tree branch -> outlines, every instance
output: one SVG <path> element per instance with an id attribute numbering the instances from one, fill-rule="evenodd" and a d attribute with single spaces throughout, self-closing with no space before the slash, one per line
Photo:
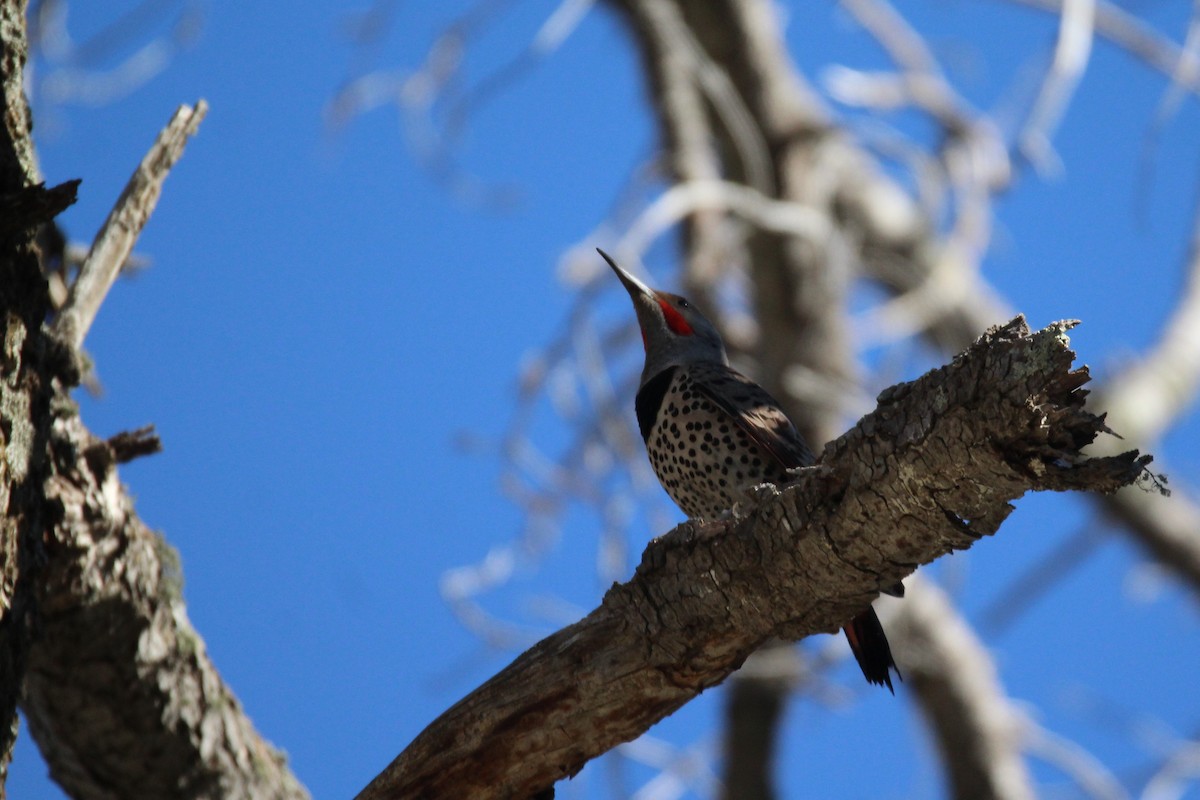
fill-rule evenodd
<path id="1" fill-rule="evenodd" d="M 150 424 L 132 431 L 123 431 L 108 438 L 107 443 L 113 454 L 116 463 L 126 463 L 140 457 L 161 452 L 163 444 L 155 431 L 154 425 Z"/>
<path id="2" fill-rule="evenodd" d="M 59 398 L 51 440 L 54 473 L 46 485 L 47 502 L 56 516 L 47 547 L 50 556 L 39 583 L 40 635 L 30 653 L 23 708 L 31 732 L 49 766 L 52 778 L 73 798 L 152 797 L 228 797 L 300 800 L 309 796 L 288 769 L 285 757 L 261 737 L 207 656 L 203 640 L 187 620 L 177 553 L 157 534 L 146 527 L 137 516 L 117 474 L 117 451 L 88 432 L 68 399 Z"/>
<path id="3" fill-rule="evenodd" d="M 945 593 L 919 575 L 908 581 L 899 612 L 889 620 L 900 644 L 898 655 L 905 666 L 905 685 L 920 697 L 919 705 L 935 735 L 948 784 L 947 797 L 980 800 L 1029 800 L 1036 796 L 1021 753 L 1025 720 L 1023 714 L 1008 700 L 990 655 L 963 618 L 957 614 Z"/>
<path id="4" fill-rule="evenodd" d="M 845 321 L 849 278 L 858 257 L 894 271 L 928 267 L 934 276 L 981 249 L 986 193 L 996 175 L 1004 175 L 984 126 L 939 82 L 927 52 L 912 56 L 914 37 L 909 37 L 906 60 L 923 62 L 914 86 L 938 85 L 937 102 L 928 104 L 947 129 L 947 162 L 970 166 L 960 183 L 967 188 L 950 242 L 940 242 L 919 206 L 845 133 L 790 59 L 773 6 L 760 0 L 730 0 L 701 4 L 656 0 L 622 0 L 613 4 L 627 11 L 654 97 L 654 105 L 674 164 L 686 164 L 688 140 L 677 132 L 703 126 L 720 143 L 722 184 L 676 167 L 676 185 L 666 195 L 687 194 L 699 202 L 703 188 L 718 190 L 722 204 L 693 205 L 683 235 L 689 246 L 684 285 L 702 283 L 706 258 L 695 253 L 688 235 L 703 217 L 714 228 L 713 211 L 748 206 L 759 213 L 734 212 L 747 221 L 745 263 L 754 298 L 759 377 L 781 401 L 808 440 L 822 442 L 835 434 L 858 384 Z M 786 686 L 776 680 L 751 690 L 741 687 L 729 694 L 728 720 L 744 727 L 725 736 L 740 746 L 726 753 L 726 798 L 770 797 L 769 778 L 754 773 L 769 761 L 771 733 L 745 731 L 746 724 L 778 719 Z M 736 114 L 725 113 L 709 91 L 710 104 L 700 109 L 676 101 L 681 63 L 694 63 L 705 57 L 733 88 L 736 104 L 757 136 L 737 136 Z M 972 319 L 946 319 L 955 330 L 970 330 L 968 342 L 989 326 L 1011 316 L 994 313 L 994 304 L 969 304 Z M 921 311 L 940 319 L 947 304 L 941 282 L 931 279 L 919 294 Z M 904 314 L 906 327 L 919 315 L 898 302 L 887 307 Z M 874 27 L 896 34 L 898 15 L 892 14 Z M 766 181 L 753 163 L 760 149 L 767 159 Z M 973 283 L 982 284 L 976 273 L 961 270 Z M 751 742 L 764 743 L 757 754 Z"/>
<path id="5" fill-rule="evenodd" d="M 1177 43 L 1162 34 L 1120 5 L 1101 0 L 1095 3 L 1094 18 L 1095 33 L 1169 78 L 1178 85 L 1195 95 L 1200 95 L 1200 78 L 1182 68 L 1186 60 L 1186 53 Z M 1065 0 L 1008 0 L 1013 3 L 1056 15 L 1064 14 Z"/>
<path id="6" fill-rule="evenodd" d="M 75 179 L 47 189 L 43 183 L 28 186 L 15 193 L 0 197 L 0 207 L 5 208 L 5 215 L 0 220 L 0 240 L 10 240 L 14 237 L 25 235 L 45 224 L 76 202 L 80 180 Z"/>
<path id="7" fill-rule="evenodd" d="M 701 76 L 703 56 L 687 29 L 678 6 L 671 0 L 647 0 L 618 7 L 628 15 L 631 29 L 645 32 L 637 38 L 646 66 L 646 78 L 653 93 L 661 127 L 666 164 L 674 182 L 715 181 L 721 177 L 721 165 L 717 147 L 718 136 L 707 113 Z M 725 247 L 722 234 L 722 214 L 712 209 L 694 208 L 684 217 L 682 233 L 688 263 L 682 277 L 685 293 L 702 307 L 719 308 L 711 301 L 713 285 L 721 270 Z"/>
<path id="8" fill-rule="evenodd" d="M 105 443 L 88 434 L 67 394 L 75 379 L 68 352 L 43 324 L 51 307 L 34 240 L 37 226 L 73 202 L 77 180 L 49 189 L 39 185 L 28 110 L 21 88 L 26 51 L 24 1 L 0 0 L 0 69 L 5 111 L 0 131 L 0 332 L 0 689 L 0 798 L 16 728 L 17 697 L 54 778 L 75 798 L 184 797 L 307 798 L 280 754 L 259 736 L 205 654 L 203 643 L 186 619 L 175 552 L 139 521 L 117 476 L 116 461 L 150 451 L 155 443 L 147 431 Z M 157 200 L 163 178 L 204 113 L 202 101 L 195 109 L 182 109 L 138 168 L 96 242 L 56 328 L 76 348 Z"/>
<path id="9" fill-rule="evenodd" d="M 3 92 L 3 107 L 0 116 L 0 377 L 0 798 L 4 798 L 9 762 L 17 731 L 17 708 L 36 620 L 36 582 L 45 554 L 42 542 L 46 521 L 41 487 L 48 468 L 45 455 L 50 426 L 51 376 L 59 359 L 54 348 L 48 346 L 41 327 L 50 303 L 35 244 L 37 227 L 74 201 L 75 185 L 69 183 L 47 191 L 40 183 L 30 134 L 31 120 L 23 89 L 28 51 L 23 0 L 0 0 L 0 88 Z"/>
<path id="10" fill-rule="evenodd" d="M 156 206 L 166 176 L 181 156 L 188 139 L 195 134 L 208 109 L 205 100 L 200 100 L 192 107 L 180 106 L 132 175 L 97 236 L 64 305 L 53 323 L 53 333 L 76 350 L 80 347 L 103 301 L 130 254 L 143 228 Z"/>
<path id="11" fill-rule="evenodd" d="M 3 49 L 3 57 L 0 61 L 0 87 L 3 91 L 4 110 L 0 143 L 0 191 L 11 192 L 39 182 L 39 176 L 31 133 L 32 119 L 24 92 L 25 68 L 29 53 L 25 14 L 26 0 L 0 0 L 0 45 Z"/>
<path id="12" fill-rule="evenodd" d="M 780 490 L 762 488 L 745 509 L 722 521 L 685 523 L 650 544 L 632 580 L 610 588 L 601 605 L 584 619 L 542 641 L 436 720 L 361 793 L 359 799 L 530 796 L 579 771 L 588 760 L 639 733 L 729 675 L 768 637 L 795 639 L 840 628 L 878 593 L 926 563 L 994 532 L 1013 509 L 1009 502 L 1032 490 L 1112 491 L 1137 479 L 1150 459 L 1135 452 L 1088 460 L 1079 451 L 1105 429 L 1102 420 L 1082 409 L 1087 369 L 1072 370 L 1064 322 L 1030 335 L 1021 318 L 989 333 L 951 364 L 881 393 L 878 408 L 826 448 L 817 467 L 799 471 L 796 482 Z"/>

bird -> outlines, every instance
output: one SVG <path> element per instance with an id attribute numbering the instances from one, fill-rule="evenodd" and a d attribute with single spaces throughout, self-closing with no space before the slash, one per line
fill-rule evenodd
<path id="1" fill-rule="evenodd" d="M 730 367 L 724 342 L 713 324 L 683 296 L 653 289 L 619 266 L 609 254 L 597 248 L 632 299 L 645 351 L 644 366 L 635 400 L 636 418 L 652 467 L 665 491 L 689 518 L 717 518 L 746 498 L 746 490 L 763 483 L 786 484 L 789 470 L 814 464 L 813 452 L 779 404 L 764 388 Z M 871 606 L 842 628 L 867 682 L 894 690 L 889 669 L 900 677 L 884 629 Z M 895 586 L 886 593 L 902 594 L 902 585 Z"/>

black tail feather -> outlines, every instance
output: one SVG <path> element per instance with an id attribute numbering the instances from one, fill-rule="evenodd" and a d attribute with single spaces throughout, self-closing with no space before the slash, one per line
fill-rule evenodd
<path id="1" fill-rule="evenodd" d="M 902 680 L 900 672 L 894 661 L 887 638 L 880 622 L 873 608 L 869 607 L 866 611 L 856 617 L 843 629 L 849 642 L 853 653 L 867 681 L 872 684 L 887 687 L 894 695 L 894 690 L 888 669 L 896 671 L 896 677 Z"/>

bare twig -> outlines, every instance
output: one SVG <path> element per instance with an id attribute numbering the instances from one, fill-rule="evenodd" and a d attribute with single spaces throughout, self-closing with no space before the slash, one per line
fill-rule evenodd
<path id="1" fill-rule="evenodd" d="M 1115 775 L 1095 756 L 1077 743 L 1031 722 L 1026 730 L 1026 745 L 1030 757 L 1041 760 L 1056 767 L 1073 780 L 1085 796 L 1100 800 L 1128 800 L 1128 794 Z"/>
<path id="2" fill-rule="evenodd" d="M 11 195 L 0 197 L 0 205 L 4 210 L 4 214 L 0 221 L 0 240 L 7 240 L 13 237 L 35 231 L 75 202 L 80 180 L 74 179 L 47 189 L 43 183 L 29 186 Z"/>
<path id="3" fill-rule="evenodd" d="M 1170 574 L 1186 583 L 1194 593 L 1200 592 L 1200 543 L 1196 534 L 1200 529 L 1200 507 L 1195 500 L 1178 491 L 1167 497 L 1137 489 L 1121 491 L 1100 501 L 1114 516 L 1128 527 L 1135 541 L 1147 550 Z"/>
<path id="4" fill-rule="evenodd" d="M 62 309 L 53 324 L 53 333 L 76 349 L 80 347 L 103 301 L 129 255 L 156 205 L 167 174 L 180 157 L 189 138 L 195 134 L 208 109 L 205 100 L 200 100 L 193 106 L 181 106 L 160 134 L 130 179 L 98 234 Z"/>
<path id="5" fill-rule="evenodd" d="M 721 165 L 714 122 L 706 112 L 704 85 L 699 73 L 702 61 L 710 73 L 713 69 L 694 39 L 688 33 L 680 10 L 672 0 L 651 0 L 619 6 L 629 15 L 632 28 L 654 32 L 640 39 L 645 66 L 656 89 L 656 107 L 660 121 L 667 172 L 677 181 L 713 181 L 721 178 Z M 687 246 L 688 267 L 682 278 L 686 292 L 703 307 L 715 308 L 711 301 L 713 286 L 726 258 L 727 243 L 721 215 L 699 207 L 683 217 L 683 233 Z M 718 94 L 719 108 L 726 109 L 737 106 L 723 90 Z M 738 136 L 735 141 L 742 143 L 750 137 Z M 742 116 L 735 113 L 731 117 L 741 121 Z"/>
<path id="6" fill-rule="evenodd" d="M 162 443 L 155 430 L 154 425 L 147 425 L 135 430 L 121 432 L 109 438 L 106 442 L 113 452 L 114 458 L 117 463 L 126 463 L 140 457 L 161 452 L 162 448 Z"/>
<path id="7" fill-rule="evenodd" d="M 1188 786 L 1200 782 L 1200 742 L 1192 741 L 1184 743 L 1166 759 L 1160 768 L 1147 783 L 1141 796 L 1141 800 L 1172 800 L 1183 796 Z"/>
<path id="8" fill-rule="evenodd" d="M 1176 68 L 1171 75 L 1171 82 L 1156 110 L 1152 133 L 1160 131 L 1174 114 L 1183 100 L 1189 86 L 1200 84 L 1200 5 L 1193 1 L 1193 10 Z"/>
<path id="9" fill-rule="evenodd" d="M 382 105 L 392 106 L 399 111 L 411 148 L 431 175 L 463 201 L 503 209 L 511 206 L 519 197 L 516 187 L 493 185 L 459 165 L 455 149 L 465 127 L 481 106 L 515 83 L 560 48 L 590 11 L 596 0 L 561 0 L 526 45 L 517 53 L 473 83 L 467 82 L 463 56 L 475 37 L 496 24 L 498 18 L 516 4 L 511 0 L 479 0 L 444 29 L 428 50 L 424 63 L 412 70 L 377 69 L 363 70 L 349 78 L 326 107 L 326 118 L 332 128 L 342 127 L 355 117 Z M 393 15 L 391 9 L 375 9 L 360 17 L 364 21 L 354 25 L 356 44 L 377 41 Z"/>
<path id="10" fill-rule="evenodd" d="M 196 4 L 187 0 L 141 0 L 123 13 L 115 13 L 103 28 L 80 42 L 75 40 L 68 29 L 69 0 L 33 0 L 29 8 L 31 45 L 38 55 L 40 68 L 31 89 L 44 110 L 48 104 L 74 103 L 92 106 L 108 104 L 125 97 L 166 70 L 182 50 L 194 41 L 202 23 Z M 171 30 L 155 32 L 168 24 Z"/>
<path id="11" fill-rule="evenodd" d="M 829 217 L 810 206 L 767 196 L 744 184 L 728 181 L 679 181 L 648 206 L 626 235 L 632 247 L 642 250 L 647 249 L 653 240 L 685 215 L 708 209 L 716 209 L 742 219 L 763 231 L 787 235 L 819 247 L 828 247 L 828 241 L 835 233 Z"/>
<path id="12" fill-rule="evenodd" d="M 840 0 L 842 4 L 885 49 L 893 61 L 901 70 L 902 96 L 935 117 L 946 131 L 963 131 L 972 125 L 975 114 L 966 101 L 950 85 L 924 39 L 887 0 Z"/>
<path id="13" fill-rule="evenodd" d="M 1177 85 L 1193 94 L 1200 95 L 1200 74 L 1184 66 L 1187 56 L 1179 44 L 1166 37 L 1136 16 L 1108 0 L 1094 0 L 1094 34 L 1102 37 L 1128 52 L 1150 67 L 1169 77 Z M 1071 0 L 1007 0 L 1013 3 L 1055 14 L 1062 14 L 1066 5 Z"/>

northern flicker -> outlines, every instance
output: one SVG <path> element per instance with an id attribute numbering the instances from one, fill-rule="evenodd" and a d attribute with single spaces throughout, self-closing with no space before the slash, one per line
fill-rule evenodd
<path id="1" fill-rule="evenodd" d="M 618 266 L 602 249 L 601 253 L 632 298 L 645 349 L 645 363 L 635 404 L 637 419 L 653 469 L 669 496 L 690 517 L 715 518 L 746 497 L 745 490 L 761 483 L 788 483 L 787 470 L 813 464 L 814 455 L 778 403 L 760 386 L 731 368 L 722 339 L 712 324 L 683 297 L 652 289 Z M 893 689 L 888 669 L 897 670 L 885 633 L 873 608 L 869 607 L 842 629 L 868 682 Z"/>

